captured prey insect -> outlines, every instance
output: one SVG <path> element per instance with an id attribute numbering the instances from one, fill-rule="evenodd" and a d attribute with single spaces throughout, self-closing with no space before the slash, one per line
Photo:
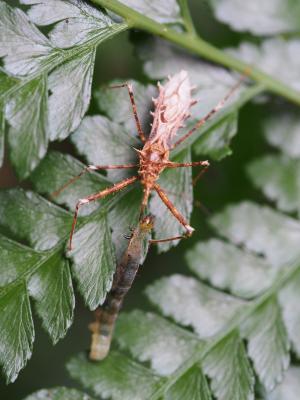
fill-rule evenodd
<path id="1" fill-rule="evenodd" d="M 127 169 L 137 167 L 138 171 L 137 175 L 123 180 L 108 188 L 79 200 L 76 205 L 69 243 L 69 249 L 72 249 L 72 240 L 80 207 L 91 202 L 121 190 L 138 181 L 143 185 L 143 196 L 140 213 L 142 218 L 146 209 L 151 192 L 155 191 L 173 215 L 186 230 L 186 234 L 178 238 L 191 236 L 194 230 L 186 219 L 170 200 L 167 194 L 157 181 L 164 169 L 199 166 L 203 167 L 203 173 L 209 166 L 209 161 L 200 161 L 184 163 L 173 162 L 169 160 L 170 152 L 188 138 L 219 110 L 223 107 L 225 103 L 240 85 L 245 76 L 243 76 L 221 101 L 205 116 L 196 123 L 194 127 L 176 141 L 174 141 L 176 134 L 190 114 L 190 107 L 197 102 L 192 99 L 192 88 L 187 71 L 183 70 L 171 77 L 165 85 L 158 84 L 159 94 L 157 98 L 153 99 L 154 107 L 152 128 L 148 137 L 143 132 L 139 118 L 131 84 L 127 83 L 111 87 L 116 88 L 127 87 L 138 134 L 143 146 L 141 150 L 135 149 L 139 157 L 139 164 L 113 165 L 89 165 L 78 175 L 65 184 L 61 189 L 53 194 L 57 195 L 67 186 L 88 171 L 111 169 Z"/>
<path id="2" fill-rule="evenodd" d="M 141 219 L 138 225 L 133 231 L 129 240 L 128 246 L 119 264 L 116 269 L 111 290 L 107 295 L 104 304 L 95 311 L 95 321 L 88 326 L 92 334 L 92 339 L 90 351 L 90 359 L 95 361 L 104 359 L 107 355 L 109 351 L 115 323 L 117 317 L 125 296 L 131 287 L 139 267 L 144 261 L 150 243 L 151 231 L 153 227 L 153 218 L 150 214 Z"/>

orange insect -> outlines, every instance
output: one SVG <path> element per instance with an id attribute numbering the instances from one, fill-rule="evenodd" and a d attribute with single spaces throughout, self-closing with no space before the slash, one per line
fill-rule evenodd
<path id="1" fill-rule="evenodd" d="M 204 167 L 203 173 L 209 166 L 209 161 L 199 161 L 187 163 L 177 163 L 169 160 L 170 152 L 189 137 L 219 110 L 223 107 L 226 101 L 240 85 L 245 76 L 243 76 L 221 101 L 204 117 L 196 123 L 192 129 L 176 141 L 174 139 L 179 128 L 183 127 L 183 123 L 190 115 L 190 107 L 197 102 L 192 99 L 192 88 L 187 71 L 183 70 L 171 77 L 165 85 L 158 84 L 159 94 L 157 98 L 153 100 L 155 108 L 151 113 L 153 116 L 152 128 L 148 138 L 143 131 L 138 116 L 133 93 L 132 85 L 127 83 L 120 85 L 113 86 L 112 88 L 116 88 L 127 87 L 139 137 L 143 143 L 143 149 L 137 151 L 139 158 L 139 164 L 111 165 L 89 165 L 77 176 L 72 179 L 54 194 L 56 195 L 67 186 L 88 171 L 111 169 L 125 169 L 138 167 L 138 171 L 137 175 L 123 180 L 106 189 L 82 199 L 77 202 L 70 236 L 69 249 L 72 249 L 72 240 L 80 207 L 92 201 L 103 198 L 110 194 L 114 193 L 123 189 L 139 180 L 143 187 L 143 198 L 141 206 L 141 217 L 147 206 L 150 195 L 152 191 L 156 191 L 159 196 L 173 215 L 186 230 L 186 235 L 167 239 L 168 240 L 191 236 L 194 230 L 175 206 L 168 197 L 167 193 L 160 186 L 157 181 L 164 169 L 169 168 L 200 166 Z"/>

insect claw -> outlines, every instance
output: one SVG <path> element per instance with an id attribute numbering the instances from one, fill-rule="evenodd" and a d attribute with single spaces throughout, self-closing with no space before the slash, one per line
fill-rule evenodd
<path id="1" fill-rule="evenodd" d="M 129 240 L 131 239 L 132 235 L 125 234 L 123 235 L 124 239 Z"/>
<path id="2" fill-rule="evenodd" d="M 186 232 L 185 236 L 188 237 L 192 236 L 192 235 L 195 230 L 194 228 L 189 225 L 186 225 L 185 227 L 187 231 Z"/>
<path id="3" fill-rule="evenodd" d="M 153 116 L 154 116 L 154 112 L 152 111 L 150 111 L 150 115 Z"/>
<path id="4" fill-rule="evenodd" d="M 198 103 L 198 100 L 192 100 L 190 104 L 190 106 L 193 106 Z"/>
<path id="5" fill-rule="evenodd" d="M 89 203 L 89 200 L 84 198 L 83 199 L 79 199 L 78 204 L 81 205 Z"/>

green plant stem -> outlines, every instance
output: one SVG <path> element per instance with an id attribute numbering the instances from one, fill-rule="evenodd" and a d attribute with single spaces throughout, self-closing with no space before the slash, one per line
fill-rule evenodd
<path id="1" fill-rule="evenodd" d="M 183 18 L 186 30 L 191 34 L 195 36 L 197 36 L 197 33 L 194 26 L 191 16 L 188 4 L 188 0 L 179 0 L 180 7 L 181 11 L 181 14 Z"/>
<path id="2" fill-rule="evenodd" d="M 180 33 L 165 25 L 157 22 L 128 7 L 116 0 L 91 0 L 96 4 L 109 10 L 124 18 L 130 27 L 139 29 L 161 37 L 180 46 L 185 49 L 206 59 L 243 73 L 247 72 L 250 78 L 263 85 L 266 89 L 291 101 L 300 106 L 300 93 L 287 85 L 269 75 L 261 70 L 234 57 L 217 48 L 195 35 L 189 32 L 185 33 Z"/>
<path id="3" fill-rule="evenodd" d="M 52 59 L 48 62 L 44 64 L 35 72 L 20 79 L 16 78 L 16 82 L 9 90 L 2 92 L 0 90 L 0 103 L 5 101 L 16 93 L 27 84 L 35 79 L 40 78 L 42 75 L 47 74 L 54 70 L 58 66 L 76 57 L 80 57 L 80 55 L 85 53 L 89 50 L 92 51 L 92 49 L 97 47 L 103 40 L 102 36 L 100 35 L 78 46 L 71 47 L 70 49 L 57 49 L 52 53 Z M 128 25 L 124 23 L 125 24 L 117 24 L 111 28 L 111 37 L 123 31 L 128 29 Z"/>

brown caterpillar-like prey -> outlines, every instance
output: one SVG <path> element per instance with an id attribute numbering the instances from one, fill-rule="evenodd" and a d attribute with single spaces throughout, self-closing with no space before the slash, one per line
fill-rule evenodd
<path id="1" fill-rule="evenodd" d="M 98 361 L 104 359 L 107 355 L 109 351 L 113 332 L 115 324 L 118 314 L 123 302 L 124 298 L 131 287 L 139 267 L 143 262 L 145 256 L 150 242 L 151 231 L 153 227 L 153 217 L 149 215 L 142 219 L 137 227 L 132 233 L 128 246 L 116 270 L 113 281 L 112 287 L 105 300 L 104 304 L 95 311 L 95 321 L 89 325 L 92 335 L 92 339 L 89 358 L 94 361 Z"/>

